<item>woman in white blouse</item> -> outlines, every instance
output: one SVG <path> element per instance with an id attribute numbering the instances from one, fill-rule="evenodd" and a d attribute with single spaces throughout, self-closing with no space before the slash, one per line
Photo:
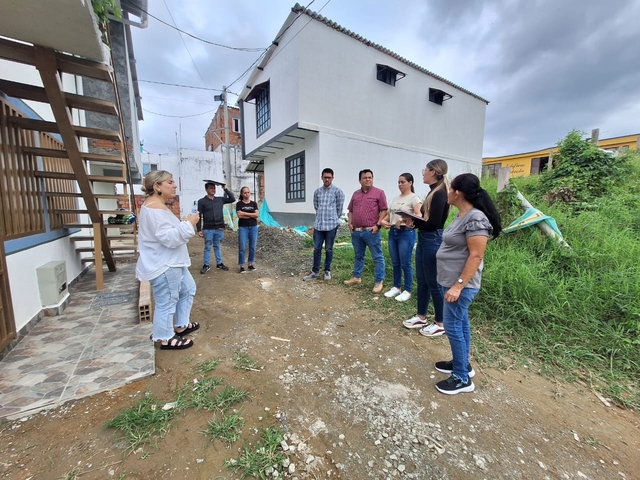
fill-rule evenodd
<path id="1" fill-rule="evenodd" d="M 170 172 L 162 170 L 150 172 L 144 179 L 142 189 L 146 196 L 138 217 L 138 242 L 139 256 L 136 268 L 136 276 L 140 281 L 149 280 L 153 292 L 155 307 L 154 311 L 152 341 L 161 343 L 161 349 L 185 349 L 194 345 L 193 341 L 182 337 L 200 328 L 198 322 L 190 322 L 190 314 L 196 289 L 195 283 L 188 269 L 191 263 L 186 244 L 195 233 L 194 228 L 200 218 L 198 212 L 188 215 L 186 221 L 180 221 L 165 204 L 170 199 L 175 197 L 177 187 Z"/>

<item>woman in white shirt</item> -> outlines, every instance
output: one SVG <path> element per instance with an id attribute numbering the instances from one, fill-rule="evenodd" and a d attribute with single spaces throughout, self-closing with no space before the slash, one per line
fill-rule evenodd
<path id="1" fill-rule="evenodd" d="M 194 228 L 200 218 L 198 212 L 188 215 L 186 221 L 180 221 L 165 204 L 170 199 L 175 197 L 177 187 L 170 172 L 159 170 L 151 172 L 144 177 L 142 190 L 147 195 L 138 216 L 138 242 L 139 256 L 136 268 L 136 275 L 139 280 L 150 282 L 155 302 L 152 341 L 161 343 L 160 349 L 185 349 L 194 345 L 193 341 L 182 337 L 200 328 L 198 323 L 189 321 L 196 285 L 188 269 L 191 263 L 186 244 L 195 233 Z"/>
<path id="2" fill-rule="evenodd" d="M 416 234 L 414 230 L 406 225 L 404 218 L 394 212 L 404 211 L 419 215 L 423 200 L 414 191 L 414 177 L 409 173 L 404 173 L 399 176 L 398 183 L 400 194 L 390 202 L 388 216 L 380 223 L 386 228 L 390 228 L 388 240 L 388 246 L 393 268 L 393 287 L 383 295 L 388 298 L 394 298 L 400 302 L 408 301 L 411 296 L 413 277 L 412 259 L 414 246 L 416 241 Z M 404 285 L 402 279 L 404 273 Z"/>

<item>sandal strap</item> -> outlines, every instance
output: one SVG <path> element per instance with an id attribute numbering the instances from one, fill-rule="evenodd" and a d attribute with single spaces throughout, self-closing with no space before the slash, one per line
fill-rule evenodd
<path id="1" fill-rule="evenodd" d="M 167 341 L 167 344 L 171 346 L 175 346 L 175 347 L 184 345 L 191 342 L 191 340 L 185 338 L 178 335 L 175 335 Z"/>

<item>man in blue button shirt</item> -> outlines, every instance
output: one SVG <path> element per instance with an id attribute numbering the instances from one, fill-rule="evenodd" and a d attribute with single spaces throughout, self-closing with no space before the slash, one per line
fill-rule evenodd
<path id="1" fill-rule="evenodd" d="M 339 219 L 342 214 L 345 196 L 341 189 L 332 184 L 334 177 L 334 171 L 330 168 L 325 168 L 322 172 L 322 176 L 323 186 L 318 188 L 314 193 L 313 202 L 316 213 L 313 236 L 314 244 L 314 259 L 312 271 L 302 279 L 305 281 L 313 280 L 319 278 L 319 274 L 322 250 L 323 243 L 325 247 L 324 280 L 331 280 L 331 266 L 333 255 L 333 247 L 335 238 L 339 224 Z"/>

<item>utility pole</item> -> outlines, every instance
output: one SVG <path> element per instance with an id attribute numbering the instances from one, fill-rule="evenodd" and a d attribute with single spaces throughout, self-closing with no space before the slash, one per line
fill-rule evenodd
<path id="1" fill-rule="evenodd" d="M 233 189 L 232 181 L 231 168 L 230 158 L 229 139 L 229 121 L 228 112 L 227 91 L 227 87 L 223 85 L 224 116 L 225 128 L 224 127 L 225 137 L 225 164 L 227 188 Z"/>

